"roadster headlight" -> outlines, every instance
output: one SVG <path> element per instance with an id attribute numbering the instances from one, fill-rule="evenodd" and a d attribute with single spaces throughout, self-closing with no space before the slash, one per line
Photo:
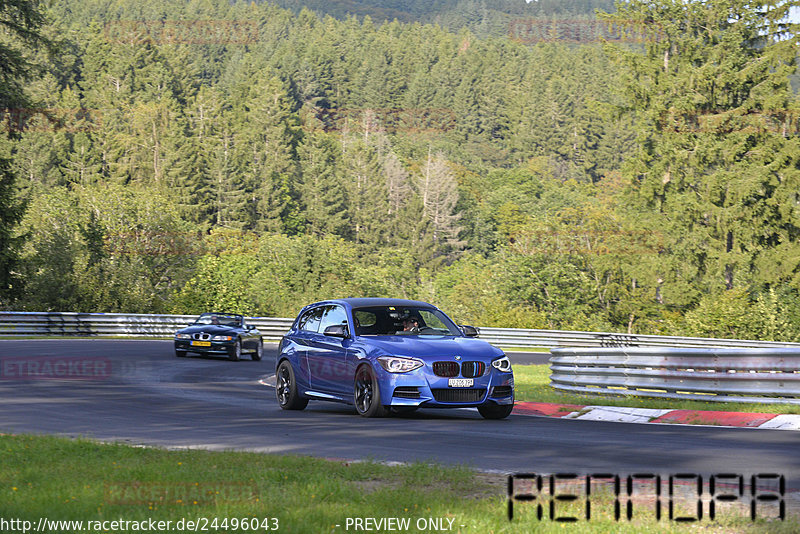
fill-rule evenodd
<path id="1" fill-rule="evenodd" d="M 492 361 L 491 365 L 495 368 L 502 372 L 511 372 L 511 363 L 507 356 L 502 356 L 502 357 Z"/>
<path id="2" fill-rule="evenodd" d="M 393 373 L 403 373 L 408 372 L 423 366 L 423 362 L 415 359 L 402 357 L 382 356 L 377 359 L 381 366 L 387 371 Z"/>
<path id="3" fill-rule="evenodd" d="M 232 336 L 220 335 L 216 335 L 211 338 L 212 341 L 230 341 L 232 338 Z"/>
<path id="4" fill-rule="evenodd" d="M 183 333 L 176 333 L 175 337 L 177 338 L 175 339 L 191 339 L 191 334 Z"/>

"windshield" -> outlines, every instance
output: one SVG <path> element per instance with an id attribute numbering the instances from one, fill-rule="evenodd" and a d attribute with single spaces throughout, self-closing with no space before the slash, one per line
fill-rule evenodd
<path id="1" fill-rule="evenodd" d="M 462 332 L 446 315 L 438 310 L 429 308 L 398 306 L 378 306 L 353 309 L 356 335 L 396 335 L 439 336 L 444 335 L 461 336 Z"/>
<path id="2" fill-rule="evenodd" d="M 243 319 L 242 315 L 237 315 L 214 313 L 204 313 L 197 318 L 194 324 L 209 325 L 215 325 L 230 326 L 234 327 L 241 326 Z"/>

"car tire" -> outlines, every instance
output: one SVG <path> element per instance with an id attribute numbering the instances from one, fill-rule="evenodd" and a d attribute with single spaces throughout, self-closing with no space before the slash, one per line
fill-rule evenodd
<path id="1" fill-rule="evenodd" d="M 302 410 L 308 405 L 308 399 L 300 397 L 297 388 L 294 371 L 290 363 L 285 359 L 278 367 L 276 374 L 276 397 L 281 408 L 285 410 Z"/>
<path id="2" fill-rule="evenodd" d="M 241 357 L 242 351 L 242 347 L 241 340 L 237 339 L 234 344 L 229 351 L 229 360 L 234 361 L 238 361 Z"/>
<path id="3" fill-rule="evenodd" d="M 186 357 L 187 355 L 187 351 L 179 350 L 175 350 L 175 356 L 178 357 Z"/>
<path id="4" fill-rule="evenodd" d="M 365 364 L 359 367 L 356 372 L 354 383 L 354 402 L 357 412 L 364 417 L 382 417 L 386 415 L 387 409 L 381 403 L 380 392 L 376 376 L 373 370 L 370 366 Z"/>
<path id="5" fill-rule="evenodd" d="M 488 402 L 477 407 L 479 412 L 485 419 L 504 419 L 510 415 L 514 407 L 513 403 L 506 405 L 499 405 L 492 402 Z"/>
<path id="6" fill-rule="evenodd" d="M 260 338 L 257 342 L 256 350 L 251 354 L 251 357 L 253 361 L 261 361 L 263 356 L 263 342 Z"/>

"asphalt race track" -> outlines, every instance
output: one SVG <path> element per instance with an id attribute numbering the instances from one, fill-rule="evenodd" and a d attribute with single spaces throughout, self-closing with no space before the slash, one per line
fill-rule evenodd
<path id="1" fill-rule="evenodd" d="M 171 341 L 52 340 L 0 340 L 0 433 L 46 433 L 169 447 L 194 447 L 298 454 L 347 459 L 369 458 L 388 461 L 432 461 L 508 472 L 573 473 L 742 474 L 776 473 L 785 475 L 790 490 L 800 489 L 800 432 L 579 421 L 513 415 L 504 421 L 484 421 L 475 410 L 422 410 L 409 416 L 370 420 L 358 417 L 350 406 L 312 401 L 304 412 L 280 411 L 272 389 L 259 384 L 258 380 L 273 374 L 276 346 L 268 343 L 262 362 L 249 361 L 247 354 L 240 362 L 198 357 L 175 358 Z M 537 361 L 547 355 L 512 355 L 512 360 Z M 58 374 L 71 373 L 79 377 L 63 378 Z"/>

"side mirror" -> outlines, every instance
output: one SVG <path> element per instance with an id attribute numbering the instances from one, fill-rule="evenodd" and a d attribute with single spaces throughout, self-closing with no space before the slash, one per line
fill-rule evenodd
<path id="1" fill-rule="evenodd" d="M 250 331 L 251 330 L 255 329 L 255 325 L 254 325 L 249 324 L 245 326 L 246 330 Z"/>
<path id="2" fill-rule="evenodd" d="M 331 337 L 348 338 L 347 325 L 333 325 L 325 328 L 323 334 Z"/>
<path id="3" fill-rule="evenodd" d="M 466 337 L 478 337 L 479 333 L 478 329 L 476 327 L 467 325 L 459 325 L 459 326 L 463 333 Z"/>

